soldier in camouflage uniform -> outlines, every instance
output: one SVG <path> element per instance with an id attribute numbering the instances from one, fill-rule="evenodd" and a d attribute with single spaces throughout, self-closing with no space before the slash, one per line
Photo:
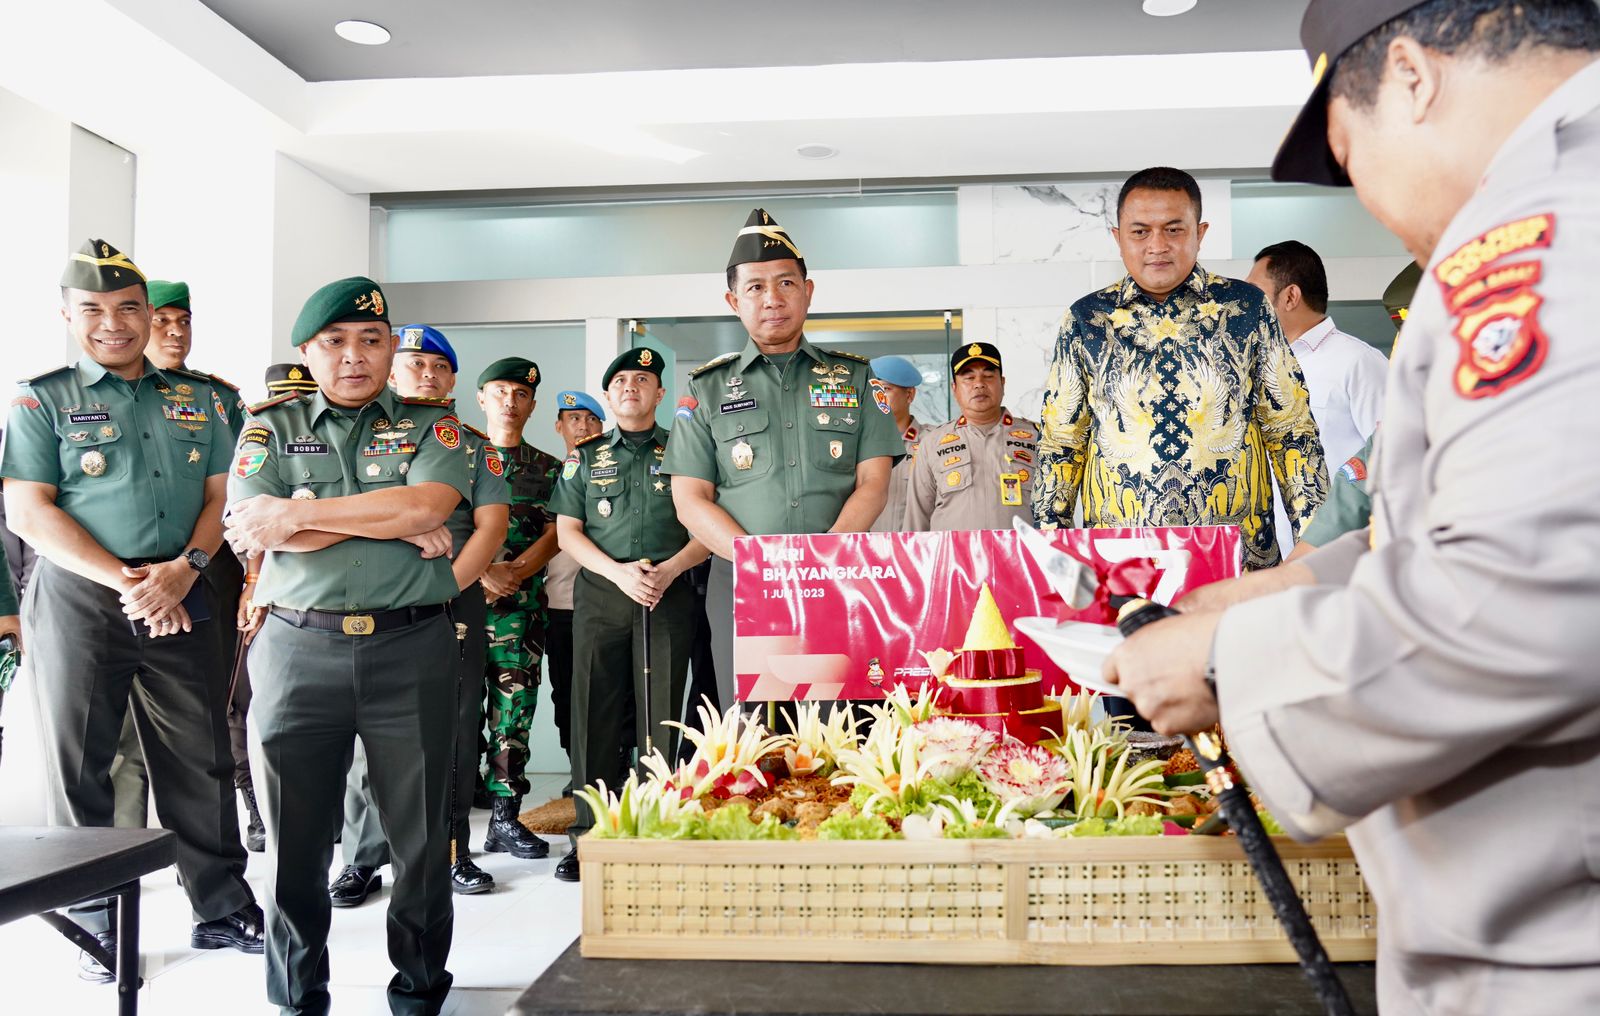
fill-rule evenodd
<path id="1" fill-rule="evenodd" d="M 510 523 L 503 554 L 487 570 L 481 580 L 488 600 L 486 673 L 488 680 L 489 774 L 486 784 L 492 799 L 492 816 L 483 849 L 529 859 L 547 857 L 549 844 L 527 830 L 518 820 L 522 799 L 530 787 L 524 773 L 529 757 L 529 733 L 535 708 L 548 622 L 547 603 L 543 587 L 545 565 L 558 552 L 554 520 L 547 508 L 562 462 L 522 440 L 523 429 L 533 410 L 540 376 L 537 365 L 521 357 L 509 357 L 492 363 L 478 378 L 478 401 L 486 415 L 490 437 L 504 463 L 506 478 L 511 487 Z"/>

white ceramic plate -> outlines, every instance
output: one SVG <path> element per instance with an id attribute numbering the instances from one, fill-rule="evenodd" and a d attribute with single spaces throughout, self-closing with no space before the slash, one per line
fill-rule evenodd
<path id="1" fill-rule="evenodd" d="M 1084 689 L 1112 695 L 1122 694 L 1116 686 L 1104 683 L 1101 677 L 1103 661 L 1124 638 L 1114 626 L 1077 621 L 1058 621 L 1043 617 L 1023 617 L 1013 621 L 1017 630 L 1034 641 Z"/>

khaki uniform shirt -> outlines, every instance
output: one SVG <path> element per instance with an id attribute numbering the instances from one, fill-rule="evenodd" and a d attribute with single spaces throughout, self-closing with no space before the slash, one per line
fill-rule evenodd
<path id="1" fill-rule="evenodd" d="M 1010 529 L 1016 517 L 1032 522 L 1033 483 L 1037 467 L 1039 428 L 1032 420 L 1016 418 L 1003 409 L 1000 420 L 986 428 L 968 423 L 965 416 L 925 431 L 911 474 L 904 524 L 905 531 L 957 531 Z"/>
<path id="2" fill-rule="evenodd" d="M 1307 839 L 1346 827 L 1378 906 L 1380 1006 L 1384 1014 L 1600 1013 L 1600 623 L 1600 464 L 1589 445 L 1600 378 L 1600 347 L 1591 304 L 1600 252 L 1600 62 L 1571 78 L 1521 124 L 1493 160 L 1479 189 L 1447 228 L 1430 260 L 1400 338 L 1369 481 L 1372 529 L 1345 535 L 1305 558 L 1319 583 L 1237 606 L 1225 613 L 1213 645 L 1223 723 L 1247 776 L 1286 829 Z"/>
<path id="3" fill-rule="evenodd" d="M 742 352 L 717 359 L 692 372 L 687 395 L 680 401 L 663 472 L 694 477 L 716 484 L 718 502 L 748 534 L 828 532 L 854 489 L 857 463 L 875 457 L 901 458 L 905 448 L 891 416 L 873 403 L 867 359 L 850 354 L 819 349 L 803 338 L 780 370 L 750 340 Z"/>
<path id="4" fill-rule="evenodd" d="M 569 554 L 562 552 L 554 556 L 548 563 L 545 570 L 546 579 L 544 587 L 547 595 L 549 608 L 553 610 L 572 610 L 574 606 L 574 589 L 576 577 L 582 568 Z"/>
<path id="5" fill-rule="evenodd" d="M 22 383 L 12 400 L 0 463 L 0 475 L 56 486 L 56 505 L 78 522 L 105 551 L 123 560 L 171 560 L 185 549 L 203 507 L 205 478 L 227 472 L 233 454 L 229 429 L 215 415 L 213 403 L 222 398 L 204 376 L 181 370 L 161 370 L 146 360 L 141 378 L 128 382 L 86 356 L 76 364 Z"/>
<path id="6" fill-rule="evenodd" d="M 565 462 L 549 507 L 552 513 L 576 518 L 584 524 L 584 533 L 602 552 L 618 561 L 649 560 L 659 564 L 686 547 L 691 537 L 678 519 L 672 498 L 670 475 L 664 475 L 662 463 L 670 445 L 668 430 L 656 427 L 651 439 L 637 445 L 623 437 L 620 427 L 581 442 Z"/>
<path id="7" fill-rule="evenodd" d="M 385 387 L 372 402 L 358 410 L 332 406 L 323 393 L 292 395 L 255 406 L 242 431 L 228 485 L 229 505 L 255 495 L 305 499 L 347 496 L 428 482 L 446 483 L 465 498 L 471 497 L 463 432 L 447 402 L 403 399 Z M 406 541 L 353 537 L 315 552 L 269 552 L 255 598 L 257 604 L 338 612 L 391 609 L 446 603 L 459 593 L 447 556 L 424 560 L 416 546 Z"/>
<path id="8" fill-rule="evenodd" d="M 874 532 L 893 532 L 904 531 L 904 522 L 907 492 L 917 447 L 927 426 L 914 418 L 902 434 L 906 456 L 899 460 L 892 469 L 886 506 L 870 530 Z"/>

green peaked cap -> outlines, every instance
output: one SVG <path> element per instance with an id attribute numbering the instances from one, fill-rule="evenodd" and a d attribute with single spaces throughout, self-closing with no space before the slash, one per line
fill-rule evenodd
<path id="1" fill-rule="evenodd" d="M 176 306 L 186 311 L 190 310 L 190 292 L 187 283 L 181 281 L 149 280 L 147 284 L 148 288 L 149 301 L 152 311 L 169 306 Z"/>
<path id="2" fill-rule="evenodd" d="M 323 329 L 334 323 L 372 321 L 389 322 L 387 305 L 380 286 L 369 278 L 358 276 L 343 279 L 324 285 L 308 298 L 296 320 L 291 335 L 291 344 L 297 347 L 304 345 Z"/>
<path id="3" fill-rule="evenodd" d="M 659 351 L 647 346 L 640 346 L 625 351 L 613 360 L 604 373 L 601 387 L 609 387 L 609 383 L 617 373 L 626 370 L 644 370 L 655 374 L 659 380 L 662 375 L 662 356 Z"/>
<path id="4" fill-rule="evenodd" d="M 61 287 L 93 292 L 111 292 L 132 286 L 146 284 L 145 276 L 129 257 L 102 239 L 88 239 L 69 259 L 59 282 Z"/>
<path id="5" fill-rule="evenodd" d="M 539 367 L 533 361 L 520 357 L 507 357 L 491 363 L 477 378 L 477 386 L 480 390 L 489 383 L 496 381 L 505 381 L 528 386 L 536 393 L 540 379 Z"/>
<path id="6" fill-rule="evenodd" d="M 752 209 L 744 227 L 737 234 L 727 267 L 731 268 L 746 263 L 791 259 L 799 261 L 804 270 L 804 256 L 782 227 L 762 208 Z"/>

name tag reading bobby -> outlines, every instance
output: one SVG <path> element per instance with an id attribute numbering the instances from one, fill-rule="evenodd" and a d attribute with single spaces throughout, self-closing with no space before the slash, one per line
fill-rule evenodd
<path id="1" fill-rule="evenodd" d="M 284 448 L 285 454 L 296 455 L 325 455 L 329 453 L 329 447 L 326 443 L 293 441 L 294 442 L 286 442 Z"/>

